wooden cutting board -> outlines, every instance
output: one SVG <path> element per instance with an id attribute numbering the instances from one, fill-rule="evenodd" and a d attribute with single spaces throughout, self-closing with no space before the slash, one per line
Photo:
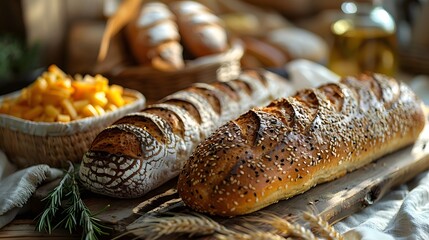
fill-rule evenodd
<path id="1" fill-rule="evenodd" d="M 410 180 L 420 173 L 429 169 L 429 123 L 425 128 L 416 142 L 412 145 L 381 158 L 376 161 L 341 178 L 331 182 L 319 185 L 300 195 L 279 202 L 250 215 L 255 217 L 262 212 L 270 212 L 282 217 L 288 217 L 301 214 L 303 211 L 314 210 L 330 223 L 334 223 L 378 201 L 394 187 Z M 176 179 L 174 179 L 141 198 L 133 199 L 116 199 L 89 193 L 84 195 L 86 204 L 93 212 L 97 212 L 109 205 L 107 209 L 96 216 L 105 224 L 110 226 L 114 234 L 123 232 L 127 226 L 139 218 L 143 218 L 149 215 L 156 215 L 168 211 L 178 212 L 189 211 L 182 203 L 175 190 Z M 31 219 L 21 220 L 14 221 L 0 231 L 0 238 L 15 239 L 22 239 L 30 236 L 34 239 L 46 239 L 49 235 L 35 232 Z M 227 227 L 245 222 L 248 215 L 234 218 L 213 218 Z M 70 236 L 66 231 L 55 232 L 57 238 Z"/>
<path id="2" fill-rule="evenodd" d="M 262 211 L 267 211 L 283 217 L 297 215 L 310 209 L 314 210 L 330 223 L 334 223 L 376 202 L 394 187 L 410 180 L 423 171 L 429 169 L 429 123 L 425 128 L 417 142 L 410 146 L 383 157 L 372 163 L 341 178 L 331 182 L 319 185 L 304 193 L 287 200 L 281 201 L 251 215 L 257 215 Z M 175 190 L 175 184 L 178 179 L 174 179 L 146 196 L 138 199 L 122 200 L 97 196 L 89 197 L 86 201 L 90 208 L 96 211 L 110 204 L 109 208 L 98 216 L 104 223 L 113 227 L 115 231 L 123 231 L 126 226 L 138 218 L 144 218 L 145 216 L 170 211 L 176 212 L 189 211 L 182 203 Z M 215 218 L 215 220 L 225 225 L 242 224 L 248 215 L 244 217 L 226 218 Z"/>

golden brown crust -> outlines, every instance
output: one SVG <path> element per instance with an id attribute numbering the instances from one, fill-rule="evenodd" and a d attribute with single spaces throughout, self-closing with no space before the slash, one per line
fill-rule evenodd
<path id="1" fill-rule="evenodd" d="M 179 176 L 178 191 L 184 202 L 194 210 L 222 216 L 231 216 L 249 213 L 281 200 L 303 192 L 317 184 L 335 179 L 384 155 L 412 143 L 417 138 L 426 122 L 419 101 L 407 86 L 391 78 L 376 74 L 345 78 L 338 84 L 329 84 L 316 89 L 300 91 L 293 97 L 275 101 L 265 108 L 254 109 L 221 127 L 205 141 L 198 145 Z"/>
<path id="2" fill-rule="evenodd" d="M 177 22 L 184 46 L 196 57 L 200 57 L 224 52 L 228 49 L 227 35 L 226 31 L 222 25 L 222 21 L 205 6 L 195 1 L 178 1 L 171 4 L 170 5 L 177 18 Z"/>
<path id="3" fill-rule="evenodd" d="M 222 124 L 235 118 L 255 105 L 264 105 L 272 99 L 292 94 L 292 90 L 285 80 L 266 71 L 258 71 L 246 70 L 235 80 L 210 84 L 200 83 L 166 97 L 158 103 L 152 105 L 141 111 L 127 115 L 119 120 L 99 134 L 88 151 L 84 156 L 80 168 L 80 178 L 85 186 L 95 192 L 116 197 L 128 198 L 141 196 L 178 175 L 182 167 L 196 145 Z"/>
<path id="4" fill-rule="evenodd" d="M 244 42 L 245 50 L 245 54 L 243 58 L 248 57 L 253 57 L 257 59 L 262 64 L 258 67 L 283 67 L 286 63 L 288 59 L 286 55 L 278 48 L 268 43 L 253 37 L 244 37 L 240 39 Z M 244 58 L 243 60 L 245 63 L 246 61 Z"/>
<path id="5" fill-rule="evenodd" d="M 135 58 L 140 64 L 148 64 L 157 69 L 165 71 L 171 71 L 180 69 L 184 67 L 184 63 L 182 55 L 183 49 L 179 42 L 180 38 L 179 32 L 175 17 L 165 4 L 156 2 L 158 3 L 147 3 L 143 5 L 140 14 L 127 26 L 126 31 L 130 47 Z"/>

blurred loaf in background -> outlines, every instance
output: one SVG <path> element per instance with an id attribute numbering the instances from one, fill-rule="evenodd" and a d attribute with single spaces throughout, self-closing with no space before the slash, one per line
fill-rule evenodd
<path id="1" fill-rule="evenodd" d="M 40 51 L 39 66 L 48 66 L 54 63 L 71 73 L 84 72 L 89 73 L 111 71 L 117 66 L 128 65 L 132 63 L 129 48 L 126 44 L 124 34 L 120 34 L 112 38 L 107 56 L 103 62 L 97 62 L 97 56 L 103 31 L 107 20 L 116 10 L 122 0 L 97 0 L 93 1 L 75 0 L 66 0 L 62 1 L 48 0 L 20 1 L 6 0 L 1 3 L 0 12 L 4 20 L 0 26 L 0 33 L 9 32 L 16 33 L 25 40 L 28 46 L 40 43 Z M 267 62 L 266 56 L 261 57 L 257 49 L 262 49 L 266 47 L 254 47 L 256 41 L 263 41 L 262 45 L 269 45 L 267 52 L 280 48 L 267 41 L 268 36 L 266 33 L 280 29 L 297 27 L 324 41 L 326 44 L 312 43 L 320 50 L 330 46 L 329 31 L 330 24 L 338 18 L 342 1 L 338 0 L 269 0 L 265 1 L 249 0 L 233 0 L 229 1 L 211 0 L 198 0 L 224 21 L 225 26 L 230 34 L 249 37 L 257 40 L 249 42 L 249 51 L 246 51 L 242 66 L 269 65 L 275 65 L 285 61 L 290 61 L 292 57 L 287 54 L 279 58 L 277 53 Z M 398 36 L 400 47 L 401 66 L 416 73 L 425 73 L 427 60 L 429 32 L 425 28 L 429 7 L 427 1 L 419 0 L 387 0 L 382 3 L 395 18 L 398 24 Z M 304 39 L 299 44 L 309 44 L 313 40 Z M 174 1 L 168 0 L 161 1 L 168 4 Z M 31 9 L 40 9 L 40 11 L 31 11 Z M 323 49 L 318 53 L 323 55 Z M 16 23 L 10 26 L 10 22 Z M 51 14 L 40 14 L 47 12 Z"/>
<path id="2" fill-rule="evenodd" d="M 195 27 L 197 30 L 211 25 L 212 29 L 205 32 L 218 31 L 216 39 L 224 38 L 222 31 L 216 30 L 220 27 L 225 28 L 228 39 L 239 38 L 242 42 L 245 51 L 241 61 L 242 68 L 267 67 L 281 67 L 288 62 L 294 59 L 302 58 L 322 63 L 327 61 L 328 47 L 323 38 L 309 31 L 294 25 L 281 13 L 272 9 L 258 6 L 243 0 L 231 0 L 226 2 L 218 0 L 202 0 L 198 1 L 206 7 L 192 12 L 193 20 L 187 20 L 188 24 L 203 20 L 207 22 L 202 26 Z M 112 69 L 111 62 L 115 62 L 121 66 L 141 62 L 136 58 L 137 48 L 133 44 L 129 33 L 125 37 L 118 35 L 111 41 L 108 54 L 104 61 L 85 64 L 81 62 L 77 65 L 95 66 L 100 70 Z M 184 59 L 191 59 L 200 56 L 197 52 L 204 49 L 197 44 L 188 44 L 190 40 L 201 40 L 202 38 L 195 35 L 189 34 L 189 27 L 180 26 L 184 24 L 186 17 L 182 16 L 178 19 L 177 1 L 165 0 L 160 1 L 167 6 L 173 6 L 169 10 L 174 12 L 174 17 L 169 16 L 170 20 L 175 20 L 180 36 L 179 42 L 184 46 L 183 53 Z M 69 48 L 82 49 L 82 47 L 76 47 L 69 46 L 68 63 L 69 68 L 76 68 L 75 63 L 82 53 L 77 53 Z M 106 17 L 111 16 L 120 1 L 105 1 L 105 11 Z M 86 28 L 91 28 L 90 24 L 86 23 Z M 76 25 L 77 28 L 83 28 L 83 26 Z M 218 48 L 224 50 L 225 46 Z M 76 35 L 71 29 L 72 35 Z M 85 35 L 77 37 L 84 38 Z M 98 33 L 97 37 L 102 38 Z"/>
<path id="3" fill-rule="evenodd" d="M 219 72 L 225 81 L 241 68 L 280 68 L 292 60 L 302 58 L 324 64 L 328 62 L 331 43 L 330 27 L 333 22 L 341 17 L 341 1 L 337 0 L 302 1 L 294 0 L 290 1 L 282 0 L 265 1 L 247 0 L 198 0 L 204 7 L 192 13 L 193 17 L 183 17 L 181 21 L 172 7 L 176 1 L 164 0 L 158 2 L 166 5 L 172 14 L 168 17 L 170 21 L 176 25 L 179 34 L 169 38 L 162 45 L 170 48 L 162 47 L 168 56 L 176 56 L 171 64 L 165 64 L 158 52 L 152 60 L 141 60 L 138 56 L 141 49 L 133 43 L 140 42 L 131 36 L 137 33 L 135 26 L 140 17 L 136 14 L 134 23 L 129 24 L 111 37 L 107 53 L 103 61 L 97 60 L 102 39 L 108 19 L 114 15 L 118 8 L 126 0 L 100 0 L 88 2 L 81 0 L 72 1 L 35 0 L 20 3 L 25 36 L 28 45 L 41 43 L 40 54 L 40 66 L 46 66 L 55 63 L 69 73 L 101 73 L 114 81 L 118 79 L 128 82 L 131 77 L 137 87 L 138 81 L 150 82 L 143 88 L 158 88 L 145 76 L 154 74 L 142 71 L 142 66 L 153 66 L 160 71 L 172 73 L 168 75 L 156 75 L 156 79 L 185 79 L 190 76 L 199 79 L 210 81 L 219 76 L 204 70 L 197 73 L 183 71 L 189 66 L 195 66 L 196 60 L 205 58 L 196 52 L 203 47 L 190 48 L 198 45 L 186 43 L 190 40 L 201 40 L 202 36 L 192 37 L 188 30 L 180 30 L 180 26 L 184 19 L 188 19 L 188 23 L 200 23 L 194 29 L 212 28 L 211 32 L 225 29 L 216 39 L 227 39 L 227 46 L 220 44 L 224 54 L 232 48 L 231 41 L 238 39 L 244 51 L 242 56 L 238 53 L 239 62 L 218 60 L 218 66 L 231 66 L 226 70 L 218 70 L 213 67 L 212 72 Z M 428 31 L 424 31 L 428 3 L 420 0 L 407 0 L 399 1 L 387 0 L 382 3 L 398 22 L 399 59 L 401 68 L 414 73 L 427 73 L 428 55 L 427 45 Z M 37 15 L 37 11 L 29 11 L 36 8 L 53 13 L 48 16 Z M 154 31 L 156 39 L 166 37 L 158 31 Z M 181 89 L 189 84 L 170 83 Z M 150 27 L 160 24 L 160 21 L 154 21 Z M 208 56 L 220 55 L 212 51 Z M 156 1 L 143 1 L 145 5 Z M 151 50 L 162 48 L 150 46 Z M 131 74 L 123 74 L 124 70 Z M 141 13 L 142 8 L 135 12 Z M 201 25 L 202 19 L 206 22 Z M 195 82 L 193 78 L 189 83 Z"/>

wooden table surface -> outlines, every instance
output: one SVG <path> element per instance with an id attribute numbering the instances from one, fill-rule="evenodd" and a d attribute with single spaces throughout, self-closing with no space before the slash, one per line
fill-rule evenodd
<path id="1" fill-rule="evenodd" d="M 62 229 L 56 230 L 51 234 L 46 233 L 42 233 L 35 231 L 35 224 L 33 220 L 26 218 L 22 219 L 19 217 L 0 230 L 0 239 L 21 240 L 29 239 L 29 238 L 37 240 L 50 240 L 50 239 L 54 240 L 77 239 L 81 239 L 80 233 L 71 234 L 67 231 Z"/>

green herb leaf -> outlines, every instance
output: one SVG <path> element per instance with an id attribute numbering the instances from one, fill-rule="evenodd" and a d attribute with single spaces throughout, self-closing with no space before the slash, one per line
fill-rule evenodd
<path id="1" fill-rule="evenodd" d="M 80 227 L 83 231 L 82 235 L 82 239 L 93 240 L 97 240 L 100 235 L 108 235 L 108 233 L 104 230 L 109 228 L 100 224 L 100 220 L 95 217 L 96 214 L 92 214 L 81 198 L 77 172 L 72 164 L 70 164 L 70 168 L 66 171 L 64 176 L 58 186 L 42 201 L 47 201 L 46 208 L 37 218 L 36 230 L 40 232 L 44 231 L 50 233 L 55 229 L 61 227 L 65 228 L 71 233 Z M 58 223 L 53 226 L 56 221 Z"/>

